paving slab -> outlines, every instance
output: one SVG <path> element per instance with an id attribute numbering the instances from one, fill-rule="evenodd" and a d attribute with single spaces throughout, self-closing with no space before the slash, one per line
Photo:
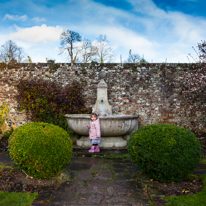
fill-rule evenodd
<path id="1" fill-rule="evenodd" d="M 111 182 L 110 185 L 114 187 L 127 187 L 136 188 L 136 186 L 135 181 L 122 181 L 120 182 L 116 181 L 118 182 L 114 181 L 116 182 Z"/>
<path id="2" fill-rule="evenodd" d="M 1 162 L 5 164 L 12 165 L 16 163 L 11 159 L 11 157 L 9 155 L 0 155 L 0 162 Z"/>
<path id="3" fill-rule="evenodd" d="M 93 165 L 90 169 L 92 171 L 100 171 L 101 169 L 101 167 L 97 165 Z"/>
<path id="4" fill-rule="evenodd" d="M 96 164 L 103 159 L 99 158 L 89 157 L 83 157 L 81 158 L 80 158 L 75 162 L 80 163 L 85 163 L 92 164 Z"/>
<path id="5" fill-rule="evenodd" d="M 116 168 L 120 168 L 124 169 L 128 166 L 123 164 L 117 163 L 116 163 L 112 165 L 114 166 L 112 167 Z"/>
<path id="6" fill-rule="evenodd" d="M 108 204 L 108 206 L 143 206 L 141 205 L 133 205 L 125 203 L 123 204 L 117 203 L 119 204 Z"/>
<path id="7" fill-rule="evenodd" d="M 89 189 L 85 186 L 80 187 L 76 188 L 76 194 L 81 193 L 89 193 Z"/>
<path id="8" fill-rule="evenodd" d="M 36 203 L 44 201 L 49 201 L 51 197 L 51 195 L 41 194 L 39 194 L 35 200 Z"/>
<path id="9" fill-rule="evenodd" d="M 111 164 L 107 163 L 102 163 L 97 165 L 102 169 L 108 168 L 111 167 Z"/>
<path id="10" fill-rule="evenodd" d="M 94 186 L 100 188 L 107 188 L 108 186 L 108 181 L 106 180 L 88 180 L 87 183 L 88 186 L 92 186 L 93 187 Z"/>
<path id="11" fill-rule="evenodd" d="M 90 172 L 82 171 L 84 172 L 80 172 L 77 176 L 76 179 L 79 180 L 88 180 L 92 178 L 93 176 L 91 172 Z"/>
<path id="12" fill-rule="evenodd" d="M 116 191 L 118 195 L 131 195 L 132 193 L 132 189 L 128 187 L 127 188 L 121 187 L 117 188 L 116 187 Z"/>
<path id="13" fill-rule="evenodd" d="M 57 190 L 54 194 L 54 196 L 52 202 L 53 203 L 59 203 L 60 205 L 66 203 L 77 203 L 77 200 L 73 197 L 75 197 L 76 189 L 76 187 L 63 187 L 65 188 L 61 188 L 57 189 Z"/>
<path id="14" fill-rule="evenodd" d="M 112 197 L 109 199 L 105 201 L 108 203 L 123 203 L 135 200 L 131 197 L 129 196 L 115 196 L 117 197 Z"/>
<path id="15" fill-rule="evenodd" d="M 92 191 L 92 193 L 95 193 L 104 194 L 103 189 L 101 189 L 97 187 L 93 186 Z"/>
<path id="16" fill-rule="evenodd" d="M 103 162 L 110 165 L 113 164 L 113 159 L 103 159 Z"/>
<path id="17" fill-rule="evenodd" d="M 107 187 L 107 191 L 109 196 L 113 195 L 114 191 L 114 188 L 112 186 L 108 186 L 110 187 Z"/>
<path id="18" fill-rule="evenodd" d="M 116 163 L 129 164 L 127 163 L 132 164 L 132 161 L 131 160 L 117 159 L 113 159 L 113 163 Z"/>
<path id="19" fill-rule="evenodd" d="M 97 193 L 93 193 L 88 199 L 87 201 L 90 203 L 94 203 L 99 204 L 104 197 L 104 195 L 102 194 Z"/>
<path id="20" fill-rule="evenodd" d="M 120 168 L 114 169 L 114 172 L 117 173 L 124 173 L 125 171 L 125 169 L 121 168 L 123 169 Z"/>
<path id="21" fill-rule="evenodd" d="M 92 166 L 92 164 L 88 164 L 76 163 L 72 163 L 74 164 L 70 164 L 65 168 L 67 169 L 76 171 L 89 170 Z"/>
<path id="22" fill-rule="evenodd" d="M 80 193 L 76 194 L 75 198 L 76 198 L 81 200 L 86 199 L 92 194 L 86 193 Z"/>
<path id="23" fill-rule="evenodd" d="M 116 180 L 131 180 L 132 176 L 131 178 L 131 175 L 127 174 L 122 174 L 124 175 L 118 175 L 116 176 Z"/>
<path id="24" fill-rule="evenodd" d="M 139 172 L 140 170 L 140 168 L 136 166 L 131 166 L 125 169 L 125 170 L 129 172 L 130 173 Z"/>
<path id="25" fill-rule="evenodd" d="M 70 162 L 73 162 L 81 158 L 79 157 L 71 157 Z"/>
<path id="26" fill-rule="evenodd" d="M 125 147 L 121 149 L 108 149 L 100 148 L 100 152 L 98 152 L 98 155 L 115 154 L 126 154 L 128 153 L 128 149 L 127 151 L 126 147 Z M 74 145 L 73 146 L 73 154 L 80 155 L 85 155 L 87 157 L 92 157 L 90 156 L 94 155 L 94 153 L 90 153 L 87 151 L 91 148 L 86 149 L 82 149 L 81 147 Z"/>
<path id="27" fill-rule="evenodd" d="M 74 171 L 68 171 L 66 172 L 70 174 L 67 176 L 70 176 L 70 180 L 74 180 L 75 178 L 78 174 L 78 172 Z"/>
<path id="28" fill-rule="evenodd" d="M 113 179 L 113 175 L 111 170 L 109 169 L 104 169 L 106 170 L 101 170 L 95 177 L 94 179 L 96 180 L 99 179 Z"/>

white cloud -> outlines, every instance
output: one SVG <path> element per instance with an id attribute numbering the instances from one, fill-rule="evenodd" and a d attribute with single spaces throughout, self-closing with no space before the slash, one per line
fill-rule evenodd
<path id="1" fill-rule="evenodd" d="M 6 34 L 0 34 L 0 48 L 1 50 L 1 45 L 3 45 L 8 39 L 7 40 L 8 35 Z"/>
<path id="2" fill-rule="evenodd" d="M 36 26 L 28 28 L 21 28 L 17 27 L 17 32 L 9 34 L 9 38 L 16 40 L 20 40 L 35 43 L 41 43 L 39 42 L 45 43 L 49 41 L 58 41 L 60 37 L 60 35 L 63 30 L 62 28 L 58 26 L 54 27 L 43 24 L 43 25 L 40 26 Z"/>
<path id="3" fill-rule="evenodd" d="M 205 29 L 204 29 L 206 25 L 206 20 L 195 17 L 188 15 L 176 12 L 171 12 L 168 14 L 168 18 L 169 18 L 171 22 L 173 27 L 172 29 L 175 35 L 176 33 L 180 39 L 180 41 L 184 41 L 184 40 L 188 42 L 195 43 L 205 37 L 206 33 Z M 198 21 L 198 25 L 197 23 Z"/>
<path id="4" fill-rule="evenodd" d="M 31 19 L 34 21 L 37 22 L 47 21 L 45 20 L 47 19 L 43 18 L 35 17 Z"/>
<path id="5" fill-rule="evenodd" d="M 151 16 L 161 17 L 165 15 L 166 13 L 165 11 L 157 7 L 153 1 L 151 0 L 126 0 L 133 5 L 134 11 Z"/>
<path id="6" fill-rule="evenodd" d="M 54 22 L 61 22 L 65 29 L 69 29 L 80 33 L 83 37 L 88 38 L 92 41 L 101 34 L 106 34 L 110 44 L 114 49 L 119 61 L 119 55 L 122 54 L 124 61 L 128 56 L 129 49 L 132 49 L 132 53 L 137 53 L 142 56 L 144 54 L 146 60 L 156 62 L 163 62 L 167 58 L 167 62 L 188 62 L 186 57 L 188 53 L 192 52 L 192 46 L 196 46 L 202 39 L 206 39 L 206 19 L 203 17 L 197 17 L 179 12 L 171 11 L 165 11 L 157 7 L 153 0 L 127 0 L 133 7 L 133 11 L 131 12 L 105 5 L 92 0 L 68 0 L 66 4 L 60 4 L 52 10 L 53 13 L 58 13 L 53 22 L 48 15 L 52 13 L 51 10 L 45 7 L 43 8 L 45 19 L 41 17 L 43 15 L 37 14 L 35 18 L 30 18 L 30 23 L 45 21 L 46 20 L 52 22 L 54 26 L 49 26 L 45 25 L 26 28 L 16 28 L 16 32 L 12 32 L 7 38 L 24 43 L 26 47 L 31 49 L 31 45 L 38 45 L 35 50 L 39 55 L 43 43 L 49 43 L 45 46 L 57 44 L 49 48 L 52 49 L 59 46 L 59 42 L 57 42 L 63 29 Z M 7 16 L 5 15 L 4 19 L 11 19 L 11 15 Z M 31 53 L 35 56 L 35 52 Z M 43 55 L 47 55 L 44 51 Z"/>
<path id="7" fill-rule="evenodd" d="M 22 21 L 26 21 L 27 19 L 27 15 L 20 16 L 16 15 L 13 15 L 7 14 L 5 15 L 3 20 L 7 20 L 6 19 L 18 21 L 21 20 Z"/>
<path id="8" fill-rule="evenodd" d="M 156 48 L 160 45 L 158 43 L 151 41 L 147 38 L 138 34 L 139 33 L 126 28 L 119 25 L 115 26 L 107 26 L 91 25 L 87 25 L 87 27 L 85 28 L 81 26 L 79 27 L 83 28 L 79 31 L 88 34 L 92 34 L 98 37 L 100 33 L 101 34 L 106 34 L 109 43 L 115 51 L 115 53 L 121 54 L 123 55 L 123 59 L 126 59 L 128 56 L 130 48 L 131 49 L 133 54 L 138 54 L 142 56 L 144 53 L 144 56 L 149 57 L 149 59 L 153 59 L 157 57 L 158 53 Z"/>

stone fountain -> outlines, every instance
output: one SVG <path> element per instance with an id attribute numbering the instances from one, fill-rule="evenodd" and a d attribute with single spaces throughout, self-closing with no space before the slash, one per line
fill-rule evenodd
<path id="1" fill-rule="evenodd" d="M 97 86 L 97 99 L 95 104 L 92 108 L 92 112 L 97 113 L 100 120 L 100 125 L 102 141 L 99 145 L 102 148 L 122 148 L 127 146 L 128 139 L 132 133 L 138 129 L 138 115 L 112 115 L 112 108 L 110 104 L 109 106 L 108 100 L 107 89 L 107 85 L 104 80 L 107 74 L 103 71 L 99 72 L 99 76 L 101 80 Z M 92 146 L 88 139 L 89 134 L 89 130 L 86 128 L 89 124 L 90 120 L 90 114 L 66 114 L 67 121 L 69 128 L 77 134 L 82 137 L 76 141 L 77 146 L 84 148 L 88 148 Z"/>

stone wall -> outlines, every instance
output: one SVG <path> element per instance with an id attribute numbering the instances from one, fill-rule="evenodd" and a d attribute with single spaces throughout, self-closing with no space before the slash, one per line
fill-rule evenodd
<path id="1" fill-rule="evenodd" d="M 190 119 L 186 114 L 186 110 L 188 106 L 187 100 L 182 98 L 179 94 L 182 85 L 180 78 L 189 67 L 189 64 L 126 64 L 122 65 L 116 64 L 77 64 L 73 65 L 64 63 L 60 64 L 18 64 L 7 67 L 0 70 L 0 103 L 5 102 L 11 107 L 4 129 L 7 129 L 11 126 L 15 128 L 25 123 L 29 122 L 24 111 L 19 113 L 18 108 L 18 103 L 15 98 L 17 91 L 16 86 L 20 79 L 42 78 L 48 80 L 57 82 L 64 86 L 75 80 L 86 83 L 84 89 L 83 94 L 86 100 L 86 106 L 91 107 L 95 104 L 96 98 L 96 86 L 99 81 L 98 72 L 102 70 L 106 71 L 107 75 L 105 80 L 108 85 L 108 96 L 109 102 L 112 106 L 113 114 L 128 114 L 137 113 L 140 117 L 140 125 L 147 125 L 160 122 L 175 124 L 176 125 L 189 127 L 191 123 Z"/>

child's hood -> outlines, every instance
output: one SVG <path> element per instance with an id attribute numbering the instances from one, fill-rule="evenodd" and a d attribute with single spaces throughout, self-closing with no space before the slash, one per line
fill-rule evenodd
<path id="1" fill-rule="evenodd" d="M 94 121 L 90 121 L 94 124 L 96 124 L 100 123 L 99 118 Z"/>

